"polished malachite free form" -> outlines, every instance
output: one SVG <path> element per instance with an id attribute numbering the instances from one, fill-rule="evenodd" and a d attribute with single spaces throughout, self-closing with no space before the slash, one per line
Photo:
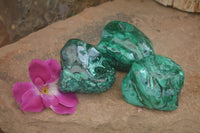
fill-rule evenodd
<path id="1" fill-rule="evenodd" d="M 129 71 L 133 62 L 135 61 L 154 54 L 154 52 L 152 44 L 149 38 L 135 26 L 125 22 L 119 21 L 111 21 L 104 27 L 100 42 L 97 47 L 98 49 L 105 57 L 111 65 L 112 66 L 118 70 L 123 71 Z"/>
<path id="2" fill-rule="evenodd" d="M 90 93 L 99 93 L 107 90 L 111 87 L 115 80 L 115 69 L 109 65 L 105 58 L 102 55 L 93 45 L 85 43 L 81 40 L 77 39 L 70 39 L 65 45 L 62 49 L 60 54 L 62 71 L 60 75 L 59 83 L 60 85 L 60 90 L 63 92 L 69 92 Z"/>
<path id="3" fill-rule="evenodd" d="M 135 105 L 152 109 L 163 110 L 172 111 L 178 108 L 178 96 L 184 84 L 184 77 L 185 79 L 184 73 L 180 66 L 170 59 L 166 57 L 158 55 L 153 55 L 155 56 L 150 56 L 142 59 L 138 61 L 134 62 L 129 73 L 127 74 L 122 83 L 122 93 L 124 100 L 131 104 Z"/>

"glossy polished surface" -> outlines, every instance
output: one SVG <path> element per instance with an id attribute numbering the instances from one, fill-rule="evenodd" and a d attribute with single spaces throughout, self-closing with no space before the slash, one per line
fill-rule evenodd
<path id="1" fill-rule="evenodd" d="M 135 105 L 152 109 L 165 110 L 171 111 L 176 109 L 178 106 L 178 96 L 184 83 L 184 77 L 185 79 L 184 73 L 180 66 L 170 59 L 166 57 L 158 55 L 154 55 L 156 56 L 150 56 L 139 61 L 133 63 L 133 64 L 130 71 L 124 79 L 122 85 L 122 90 L 123 98 L 129 103 Z"/>
<path id="2" fill-rule="evenodd" d="M 100 43 L 98 45 L 98 49 L 105 57 L 111 65 L 112 66 L 118 70 L 123 71 L 129 71 L 129 70 L 131 66 L 134 61 L 139 60 L 150 55 L 153 55 L 154 53 L 152 44 L 149 38 L 137 28 L 135 26 L 125 22 L 119 21 L 112 21 L 106 25 L 104 29 L 102 34 Z"/>
<path id="3" fill-rule="evenodd" d="M 105 91 L 111 87 L 115 80 L 115 69 L 110 66 L 106 60 L 96 48 L 92 45 L 85 43 L 82 41 L 78 39 L 70 39 L 65 45 L 62 49 L 61 52 L 61 61 L 62 71 L 60 75 L 60 90 L 63 92 L 70 92 L 91 93 L 99 93 Z"/>

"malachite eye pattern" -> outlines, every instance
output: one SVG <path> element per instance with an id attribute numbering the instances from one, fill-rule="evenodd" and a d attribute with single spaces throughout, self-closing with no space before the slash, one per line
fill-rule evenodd
<path id="1" fill-rule="evenodd" d="M 131 104 L 135 105 L 152 109 L 171 111 L 177 109 L 178 105 L 178 97 L 181 90 L 184 84 L 184 77 L 185 79 L 184 73 L 180 66 L 170 59 L 166 57 L 158 55 L 153 55 L 155 56 L 150 56 L 142 59 L 133 63 L 131 69 L 124 79 L 122 83 L 122 93 L 124 100 Z"/>
<path id="2" fill-rule="evenodd" d="M 125 22 L 119 21 L 111 21 L 104 27 L 100 42 L 97 47 L 100 52 L 104 55 L 110 65 L 120 71 L 124 71 L 128 72 L 131 67 L 132 63 L 135 61 L 154 54 L 154 52 L 152 44 L 149 38 L 135 26 Z"/>
<path id="3" fill-rule="evenodd" d="M 106 60 L 102 55 L 93 45 L 85 43 L 81 40 L 77 39 L 70 39 L 65 45 L 62 49 L 60 54 L 61 58 L 61 62 L 62 70 L 59 81 L 60 86 L 60 90 L 63 92 L 69 92 L 90 93 L 98 93 L 103 92 L 107 90 L 111 87 L 115 80 L 115 69 L 108 64 Z"/>

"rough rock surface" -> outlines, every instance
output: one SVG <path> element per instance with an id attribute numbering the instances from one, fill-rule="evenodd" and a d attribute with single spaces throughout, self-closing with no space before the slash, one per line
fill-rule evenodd
<path id="1" fill-rule="evenodd" d="M 166 6 L 171 6 L 175 8 L 179 9 L 183 11 L 192 12 L 200 12 L 200 0 L 155 0 L 158 2 Z"/>
<path id="2" fill-rule="evenodd" d="M 31 34 L 15 43 L 1 48 L 0 51 L 0 128 L 7 133 L 40 133 L 44 132 L 53 133 L 58 132 L 62 133 L 67 132 L 132 132 L 138 133 L 149 132 L 160 132 L 164 133 L 171 132 L 181 133 L 186 132 L 195 133 L 200 132 L 200 71 L 200 62 L 199 58 L 200 54 L 200 37 L 200 16 L 197 14 L 190 14 L 169 8 L 165 8 L 153 1 L 139 0 L 129 1 L 131 0 L 117 0 L 115 1 L 106 3 L 94 8 L 93 7 L 85 10 L 81 13 L 66 20 L 57 22 L 41 30 Z M 59 61 L 59 54 L 60 50 L 68 39 L 73 38 L 78 38 L 88 43 L 96 45 L 99 43 L 101 34 L 104 27 L 110 20 L 119 20 L 128 22 L 135 25 L 151 39 L 156 53 L 169 57 L 182 67 L 185 73 L 185 83 L 179 98 L 179 106 L 177 110 L 170 112 L 151 110 L 143 108 L 141 109 L 125 102 L 122 97 L 121 88 L 121 84 L 123 79 L 127 73 L 116 72 L 116 80 L 113 86 L 106 92 L 98 94 L 78 94 L 79 101 L 76 112 L 72 115 L 59 115 L 55 113 L 50 109 L 46 109 L 39 113 L 22 112 L 12 96 L 12 87 L 17 80 L 18 82 L 30 81 L 28 74 L 28 65 L 32 59 L 39 58 L 44 60 L 50 58 L 55 59 Z"/>

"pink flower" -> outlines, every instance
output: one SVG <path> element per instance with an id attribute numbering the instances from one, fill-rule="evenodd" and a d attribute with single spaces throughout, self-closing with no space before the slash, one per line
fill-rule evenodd
<path id="1" fill-rule="evenodd" d="M 21 104 L 21 108 L 23 111 L 40 112 L 44 107 L 49 108 L 50 108 L 54 111 L 59 114 L 71 114 L 75 111 L 78 100 L 75 93 L 61 93 L 58 88 L 57 81 L 58 81 L 61 70 L 61 68 L 59 64 L 56 60 L 50 59 L 43 61 L 39 59 L 33 59 L 29 66 L 29 75 L 32 81 L 32 83 L 28 82 L 17 82 L 13 87 L 13 94 L 16 101 L 20 104 Z"/>

